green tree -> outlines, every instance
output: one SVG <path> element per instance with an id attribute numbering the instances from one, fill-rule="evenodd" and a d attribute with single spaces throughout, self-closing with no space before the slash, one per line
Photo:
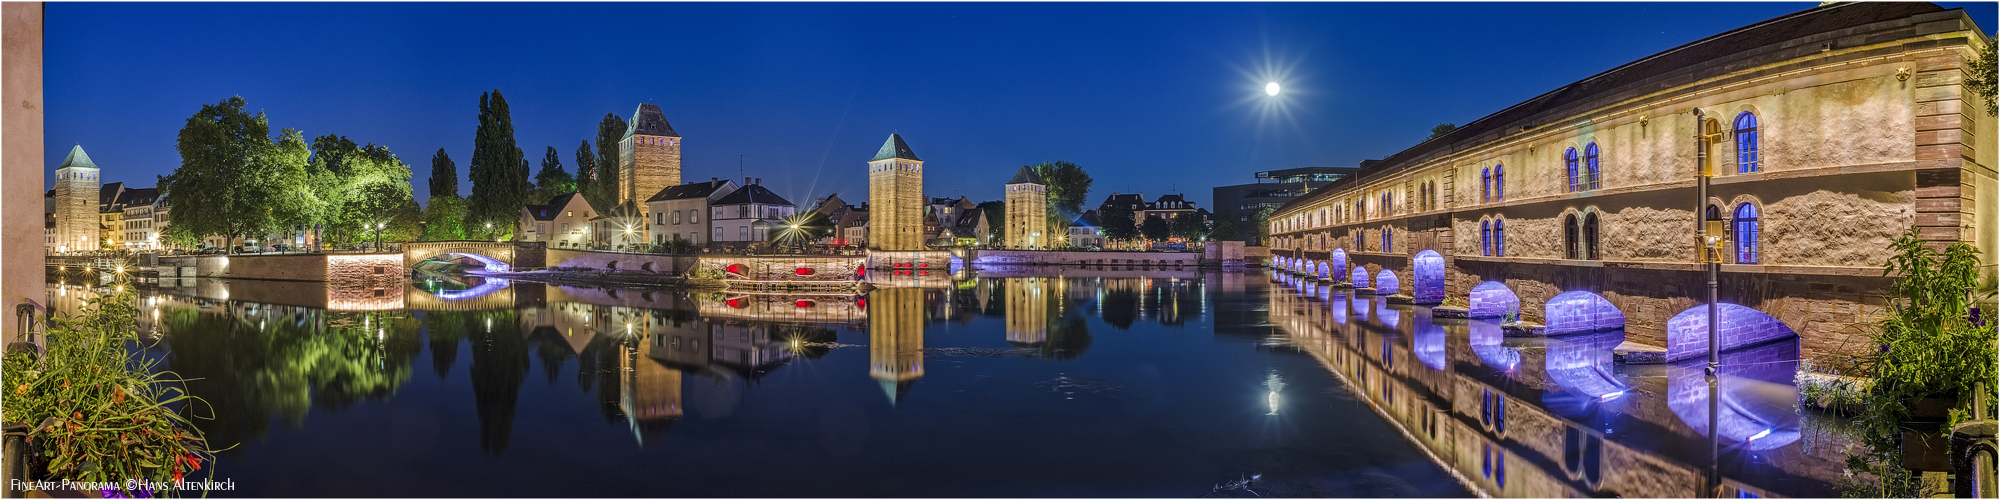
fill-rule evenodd
<path id="1" fill-rule="evenodd" d="M 1209 236 L 1212 241 L 1242 241 L 1243 237 L 1237 220 L 1239 216 L 1234 211 L 1225 209 L 1214 214 L 1214 221 Z"/>
<path id="2" fill-rule="evenodd" d="M 272 189 L 272 206 L 274 222 L 289 233 L 293 230 L 314 227 L 324 219 L 327 207 L 316 186 L 309 160 L 311 151 L 301 132 L 290 129 L 283 129 L 277 144 L 264 155 L 279 174 L 270 180 Z"/>
<path id="3" fill-rule="evenodd" d="M 528 202 L 536 204 L 543 204 L 555 196 L 572 192 L 576 190 L 576 180 L 562 167 L 557 150 L 553 147 L 548 147 L 544 158 L 541 163 L 541 169 L 536 175 L 536 193 Z"/>
<path id="4" fill-rule="evenodd" d="M 183 162 L 173 173 L 160 179 L 161 193 L 174 201 L 174 221 L 165 228 L 170 238 L 182 240 L 202 238 L 209 235 L 223 235 L 233 249 L 239 237 L 265 234 L 276 227 L 276 213 L 270 204 L 275 196 L 274 181 L 282 176 L 275 163 L 268 120 L 262 112 L 253 115 L 244 110 L 245 100 L 239 96 L 224 99 L 215 104 L 205 105 L 186 121 L 178 136 L 176 146 Z"/>
<path id="5" fill-rule="evenodd" d="M 998 228 L 1004 228 L 1005 218 L 1005 201 L 984 201 L 976 205 L 975 209 L 982 211 L 988 228 L 994 228 L 989 231 L 989 241 L 985 244 L 992 245 L 1001 245 L 1005 243 L 1004 238 L 1004 232 Z"/>
<path id="6" fill-rule="evenodd" d="M 1135 219 L 1135 213 L 1128 207 L 1116 205 L 1102 207 L 1099 212 L 1099 221 L 1103 235 L 1109 240 L 1122 242 L 1132 240 L 1140 237 L 1140 232 Z"/>
<path id="7" fill-rule="evenodd" d="M 429 241 L 452 240 L 466 239 L 463 225 L 465 216 L 463 201 L 455 196 L 434 196 L 428 200 L 428 205 L 422 211 L 423 220 L 422 239 Z"/>
<path id="8" fill-rule="evenodd" d="M 428 197 L 434 197 L 444 196 L 456 198 L 458 194 L 459 181 L 455 164 L 448 155 L 444 148 L 439 148 L 432 158 Z"/>
<path id="9" fill-rule="evenodd" d="M 1208 236 L 1209 228 L 1206 222 L 1196 213 L 1185 213 L 1174 218 L 1170 223 L 1170 236 L 1182 238 L 1191 241 L 1201 241 Z"/>
<path id="10" fill-rule="evenodd" d="M 586 194 L 586 199 L 596 211 L 610 212 L 619 201 L 619 179 L 621 164 L 620 145 L 628 125 L 626 121 L 614 113 L 607 113 L 600 123 L 596 138 L 597 153 L 595 195 Z"/>
<path id="11" fill-rule="evenodd" d="M 1439 138 L 1455 130 L 1456 124 L 1446 123 L 1444 124 L 1439 124 L 1432 129 L 1430 135 L 1424 140 L 1427 141 Z"/>
<path id="12" fill-rule="evenodd" d="M 1033 167 L 1036 174 L 1042 178 L 1048 188 L 1047 193 L 1048 226 L 1046 234 L 1057 235 L 1065 235 L 1075 219 L 1081 215 L 1093 180 L 1080 166 L 1068 161 L 1053 161 L 1040 164 Z M 1058 245 L 1067 244 L 1067 238 L 1062 238 Z"/>
<path id="13" fill-rule="evenodd" d="M 1159 217 L 1147 217 L 1144 222 L 1138 226 L 1139 233 L 1146 239 L 1152 241 L 1160 241 L 1165 240 L 1172 235 L 1172 228 L 1170 223 L 1166 219 Z"/>
<path id="14" fill-rule="evenodd" d="M 1975 51 L 1973 59 L 1967 62 L 1966 66 L 1969 74 L 1965 80 L 1965 84 L 1975 94 L 1981 97 L 1985 104 L 1985 109 L 1989 116 L 2000 116 L 2000 108 L 1996 106 L 1996 83 L 2000 83 L 2000 77 L 1996 77 L 1996 64 L 2000 64 L 1996 59 L 1995 45 L 1991 42 L 1986 42 L 1979 50 Z"/>
<path id="15" fill-rule="evenodd" d="M 588 140 L 582 140 L 575 153 L 575 160 L 577 167 L 577 172 L 574 180 L 578 191 L 583 192 L 588 202 L 592 193 L 597 175 L 596 169 L 597 159 Z"/>
<path id="16" fill-rule="evenodd" d="M 1276 212 L 1276 207 L 1265 207 L 1251 214 L 1250 220 L 1247 223 L 1249 230 L 1243 232 L 1246 236 L 1250 236 L 1254 237 L 1253 243 L 1260 245 L 1269 237 L 1269 226 L 1268 221 Z"/>
<path id="17" fill-rule="evenodd" d="M 495 89 L 480 98 L 479 126 L 476 130 L 474 152 L 468 172 L 473 185 L 468 199 L 468 214 L 481 230 L 480 240 L 512 233 L 513 226 L 518 223 L 517 213 L 525 204 L 531 184 L 527 160 L 515 140 L 509 107 L 499 90 Z"/>

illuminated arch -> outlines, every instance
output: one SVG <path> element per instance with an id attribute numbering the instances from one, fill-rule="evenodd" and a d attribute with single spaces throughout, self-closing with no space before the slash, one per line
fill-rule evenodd
<path id="1" fill-rule="evenodd" d="M 1428 314 L 1416 314 L 1414 320 L 1413 350 L 1416 358 L 1425 366 L 1435 370 L 1442 370 L 1446 368 L 1447 362 L 1447 334 L 1442 326 L 1436 325 Z"/>
<path id="2" fill-rule="evenodd" d="M 1570 291 L 1558 295 L 1550 300 L 1544 307 L 1544 315 L 1547 335 L 1557 335 L 1594 332 L 1622 329 L 1625 325 L 1625 316 L 1611 302 L 1596 294 L 1585 291 Z"/>
<path id="3" fill-rule="evenodd" d="M 1441 255 L 1433 250 L 1422 250 L 1413 259 L 1413 301 L 1420 304 L 1432 304 L 1441 303 L 1446 296 L 1445 273 L 1445 262 Z"/>
<path id="4" fill-rule="evenodd" d="M 1330 252 L 1329 260 L 1331 264 L 1330 269 L 1332 275 L 1337 276 L 1344 275 L 1347 271 L 1347 256 L 1343 249 L 1339 248 L 1335 248 Z"/>
<path id="5" fill-rule="evenodd" d="M 1588 401 L 1610 401 L 1623 395 L 1629 388 L 1614 375 L 1613 349 L 1625 340 L 1624 332 L 1612 331 L 1548 339 L 1546 346 L 1546 369 L 1549 376 L 1563 391 L 1583 397 Z"/>
<path id="6" fill-rule="evenodd" d="M 1368 288 L 1370 282 L 1366 267 L 1364 266 L 1355 266 L 1352 270 L 1350 274 L 1351 285 L 1358 290 L 1364 290 Z"/>
<path id="7" fill-rule="evenodd" d="M 1393 295 L 1399 292 L 1400 288 L 1399 280 L 1392 270 L 1385 269 L 1376 275 L 1376 293 L 1382 295 Z"/>
<path id="8" fill-rule="evenodd" d="M 1470 321 L 1469 325 L 1469 342 L 1476 356 L 1489 367 L 1505 372 L 1512 372 L 1518 368 L 1521 360 L 1520 352 L 1502 346 L 1504 331 L 1498 323 L 1490 321 Z"/>
<path id="9" fill-rule="evenodd" d="M 1328 263 L 1324 261 L 1321 261 L 1316 264 L 1317 271 L 1315 276 L 1319 279 L 1324 280 L 1331 278 L 1330 271 L 1330 267 Z"/>
<path id="10" fill-rule="evenodd" d="M 1476 286 L 1470 291 L 1468 318 L 1501 318 L 1519 309 L 1519 301 L 1516 295 L 1503 283 L 1496 281 L 1487 281 Z"/>
<path id="11" fill-rule="evenodd" d="M 1775 341 L 1797 337 L 1796 333 L 1781 321 L 1753 308 L 1721 302 L 1717 307 L 1719 349 L 1724 352 Z M 1708 319 L 1707 306 L 1696 306 L 1674 316 L 1667 323 L 1668 358 L 1669 362 L 1705 357 L 1707 352 Z"/>

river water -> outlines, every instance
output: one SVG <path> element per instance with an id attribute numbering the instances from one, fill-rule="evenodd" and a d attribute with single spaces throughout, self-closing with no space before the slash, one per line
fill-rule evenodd
<path id="1" fill-rule="evenodd" d="M 1490 322 L 1430 319 L 1427 308 L 1397 305 L 1261 273 L 1071 269 L 1053 272 L 965 273 L 850 295 L 760 295 L 590 288 L 467 278 L 359 286 L 179 278 L 141 288 L 141 330 L 161 340 L 152 350 L 205 404 L 188 409 L 221 452 L 212 469 L 238 486 L 222 496 L 851 496 L 932 497 L 1469 496 L 1478 491 L 1497 496 L 1698 496 L 1714 477 L 1731 495 L 1827 495 L 1840 467 L 1813 416 L 1796 408 L 1796 391 L 1783 365 L 1725 374 L 1719 387 L 1722 468 L 1710 470 L 1705 383 L 1696 392 L 1675 367 L 1611 365 L 1612 334 L 1556 339 L 1504 339 Z M 65 311 L 106 286 L 52 283 L 51 302 Z"/>

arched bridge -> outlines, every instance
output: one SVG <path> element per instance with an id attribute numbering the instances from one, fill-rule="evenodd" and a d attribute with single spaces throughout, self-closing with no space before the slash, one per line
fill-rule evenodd
<path id="1" fill-rule="evenodd" d="M 483 263 L 490 269 L 498 271 L 541 268 L 546 266 L 546 242 L 499 242 L 468 240 L 440 241 L 411 242 L 403 244 L 404 261 L 405 269 L 413 269 L 417 263 L 434 258 L 450 258 L 468 257 Z"/>

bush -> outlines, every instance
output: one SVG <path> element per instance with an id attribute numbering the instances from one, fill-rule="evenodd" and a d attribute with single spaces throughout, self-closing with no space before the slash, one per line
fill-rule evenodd
<path id="1" fill-rule="evenodd" d="M 8 421 L 33 425 L 28 441 L 47 462 L 46 470 L 30 472 L 47 478 L 124 483 L 135 478 L 158 482 L 178 481 L 214 457 L 200 431 L 171 406 L 199 401 L 172 384 L 183 382 L 170 372 L 154 372 L 155 363 L 129 344 L 138 342 L 134 295 L 123 291 L 88 299 L 80 314 L 49 319 L 45 354 L 39 358 L 27 353 L 8 354 L 0 365 L 4 372 L 6 397 L 0 400 L 0 411 Z"/>

